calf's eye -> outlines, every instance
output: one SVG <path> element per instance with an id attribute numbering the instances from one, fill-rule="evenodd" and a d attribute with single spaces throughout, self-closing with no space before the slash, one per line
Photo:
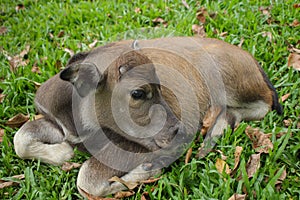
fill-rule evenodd
<path id="1" fill-rule="evenodd" d="M 131 95 L 133 99 L 137 100 L 141 99 L 145 99 L 146 98 L 146 94 L 144 90 L 138 89 L 140 90 L 135 90 L 131 91 Z"/>

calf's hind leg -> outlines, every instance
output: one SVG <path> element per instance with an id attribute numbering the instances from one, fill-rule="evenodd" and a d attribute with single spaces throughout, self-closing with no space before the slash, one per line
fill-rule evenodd
<path id="1" fill-rule="evenodd" d="M 14 145 L 16 153 L 20 158 L 25 159 L 39 159 L 43 162 L 55 165 L 60 165 L 74 156 L 73 148 L 69 144 L 63 141 L 63 133 L 61 129 L 55 124 L 51 121 L 45 118 L 42 118 L 37 120 L 28 122 L 21 127 L 17 132 L 14 137 Z"/>

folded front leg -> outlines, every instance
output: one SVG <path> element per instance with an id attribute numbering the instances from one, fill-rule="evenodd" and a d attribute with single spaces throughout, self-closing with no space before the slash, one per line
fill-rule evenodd
<path id="1" fill-rule="evenodd" d="M 148 167 L 153 164 L 149 163 L 139 164 L 137 167 L 128 172 L 124 172 L 108 167 L 99 161 L 94 157 L 92 157 L 84 163 L 81 168 L 79 172 L 77 182 L 77 186 L 79 191 L 83 196 L 87 197 L 87 193 L 93 196 L 99 196 L 101 197 L 116 193 L 117 192 L 129 189 L 121 183 L 117 182 L 110 182 L 109 179 L 115 176 L 119 177 L 126 182 L 137 183 L 141 181 L 149 179 L 151 177 L 160 173 L 160 169 L 153 170 Z"/>

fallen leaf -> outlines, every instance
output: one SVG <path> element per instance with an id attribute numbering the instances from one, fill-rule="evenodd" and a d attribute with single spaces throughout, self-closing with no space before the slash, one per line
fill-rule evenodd
<path id="1" fill-rule="evenodd" d="M 278 179 L 275 183 L 275 185 L 280 184 L 286 179 L 287 173 L 285 168 L 282 173 Z"/>
<path id="2" fill-rule="evenodd" d="M 194 33 L 203 38 L 206 37 L 206 33 L 204 27 L 205 26 L 200 25 L 202 26 L 195 24 L 193 24 L 192 27 L 193 34 Z"/>
<path id="3" fill-rule="evenodd" d="M 3 141 L 4 131 L 4 129 L 0 128 L 0 143 L 4 142 Z"/>
<path id="4" fill-rule="evenodd" d="M 20 113 L 21 114 L 18 114 L 8 120 L 5 124 L 6 125 L 9 127 L 14 128 L 18 128 L 20 127 L 29 120 L 29 115 L 26 115 L 26 116 Z"/>
<path id="5" fill-rule="evenodd" d="M 134 11 L 136 11 L 134 12 L 138 14 L 141 13 L 141 8 L 137 7 L 136 7 Z"/>
<path id="6" fill-rule="evenodd" d="M 221 159 L 225 161 L 227 159 L 227 155 L 226 157 L 223 152 L 220 150 L 214 150 L 219 153 L 220 153 Z"/>
<path id="7" fill-rule="evenodd" d="M 215 122 L 217 117 L 221 111 L 221 108 L 219 107 L 210 107 L 206 113 L 205 115 L 202 123 L 203 123 L 201 130 L 201 133 L 204 137 L 207 133 L 207 132 L 210 128 Z"/>
<path id="8" fill-rule="evenodd" d="M 145 200 L 149 199 L 149 193 L 147 192 L 143 192 L 141 198 L 141 200 Z"/>
<path id="9" fill-rule="evenodd" d="M 205 7 L 201 7 L 201 8 L 197 10 L 196 15 L 197 20 L 202 23 L 204 24 L 206 21 L 206 17 L 209 16 L 209 15 L 206 8 Z"/>
<path id="10" fill-rule="evenodd" d="M 191 159 L 192 152 L 192 148 L 189 148 L 186 154 L 185 159 L 185 164 L 189 163 L 190 157 Z"/>
<path id="11" fill-rule="evenodd" d="M 289 52 L 294 53 L 300 54 L 300 49 L 298 49 L 294 47 L 292 47 L 294 46 L 290 44 L 288 48 Z M 300 45 L 300 40 L 298 42 Z"/>
<path id="12" fill-rule="evenodd" d="M 68 48 L 64 48 L 64 51 L 68 53 L 70 53 L 68 54 L 72 57 L 74 55 L 74 51 Z"/>
<path id="13" fill-rule="evenodd" d="M 243 147 L 239 146 L 236 146 L 235 153 L 234 166 L 232 172 L 236 171 L 236 170 L 239 165 L 240 161 L 240 157 L 243 150 Z"/>
<path id="14" fill-rule="evenodd" d="M 263 37 L 267 37 L 270 42 L 272 42 L 273 38 L 272 33 L 270 32 L 263 32 L 262 35 Z"/>
<path id="15" fill-rule="evenodd" d="M 140 183 L 146 184 L 150 184 L 155 182 L 161 179 L 161 177 L 157 177 L 159 178 L 151 178 L 147 180 L 140 181 Z"/>
<path id="16" fill-rule="evenodd" d="M 296 19 L 294 20 L 293 21 L 290 25 L 292 27 L 296 27 L 300 25 L 300 22 Z"/>
<path id="17" fill-rule="evenodd" d="M 33 73 L 41 74 L 41 72 L 38 66 L 37 67 L 37 62 L 34 62 L 34 63 L 31 70 Z"/>
<path id="18" fill-rule="evenodd" d="M 219 158 L 217 158 L 217 160 L 215 164 L 217 170 L 221 175 L 223 172 L 224 169 L 226 174 L 230 174 L 231 171 L 227 163 L 223 160 Z"/>
<path id="19" fill-rule="evenodd" d="M 294 53 L 295 52 L 291 53 L 290 54 L 288 58 L 288 67 L 290 67 L 290 66 L 294 68 L 294 69 L 299 71 L 300 69 L 300 54 Z"/>
<path id="20" fill-rule="evenodd" d="M 246 194 L 236 194 L 236 193 L 232 195 L 228 200 L 245 200 L 246 198 Z"/>
<path id="21" fill-rule="evenodd" d="M 57 35 L 58 38 L 60 38 L 64 36 L 65 34 L 65 33 L 62 29 Z"/>
<path id="22" fill-rule="evenodd" d="M 25 55 L 27 55 L 30 49 L 30 46 L 28 45 L 26 45 L 24 50 L 19 53 L 21 54 L 12 57 L 4 54 L 9 61 L 10 65 L 10 69 L 13 73 L 15 71 L 17 67 L 22 66 L 26 66 L 29 62 L 29 60 L 24 60 Z"/>
<path id="23" fill-rule="evenodd" d="M 292 6 L 295 8 L 300 8 L 300 3 L 297 3 Z"/>
<path id="24" fill-rule="evenodd" d="M 1 189 L 15 185 L 17 185 L 20 183 L 16 181 L 6 181 L 0 180 L 0 189 Z M 16 179 L 17 179 L 21 180 L 25 178 L 25 175 L 23 174 L 20 175 L 16 175 L 8 178 L 13 179 L 11 178 Z"/>
<path id="25" fill-rule="evenodd" d="M 289 117 L 289 119 L 283 120 L 283 123 L 285 127 L 289 127 L 292 123 L 292 121 Z"/>
<path id="26" fill-rule="evenodd" d="M 1 27 L 0 28 L 0 35 L 4 35 L 7 31 L 7 27 L 3 26 Z"/>
<path id="27" fill-rule="evenodd" d="M 61 70 L 63 67 L 63 65 L 61 61 L 59 60 L 57 60 L 54 65 L 55 68 Z"/>
<path id="28" fill-rule="evenodd" d="M 287 100 L 290 95 L 290 93 L 288 93 L 286 94 L 281 97 L 281 101 L 283 102 Z"/>
<path id="29" fill-rule="evenodd" d="M 32 118 L 35 120 L 37 120 L 43 118 L 45 117 L 41 114 L 37 114 L 39 115 L 36 115 Z"/>
<path id="30" fill-rule="evenodd" d="M 271 7 L 270 6 L 268 7 L 261 7 L 263 6 L 259 7 L 259 12 L 260 10 L 262 14 L 268 17 L 270 17 L 270 13 Z"/>
<path id="31" fill-rule="evenodd" d="M 160 24 L 164 24 L 162 25 L 166 28 L 168 25 L 167 21 L 166 21 L 162 18 L 160 17 L 158 17 L 152 20 L 152 21 L 156 27 L 157 26 Z"/>
<path id="32" fill-rule="evenodd" d="M 119 191 L 121 192 L 117 192 L 114 196 L 115 198 L 119 199 L 132 196 L 136 193 L 133 191 Z"/>
<path id="33" fill-rule="evenodd" d="M 244 37 L 242 37 L 239 44 L 237 46 L 240 48 L 242 48 L 242 44 L 244 43 Z"/>
<path id="34" fill-rule="evenodd" d="M 73 169 L 78 168 L 82 165 L 81 164 L 72 162 L 64 162 L 62 166 L 62 170 L 67 172 L 72 170 Z"/>
<path id="35" fill-rule="evenodd" d="M 182 0 L 183 5 L 188 9 L 190 8 L 190 7 L 186 1 L 184 0 Z"/>
<path id="36" fill-rule="evenodd" d="M 41 85 L 42 84 L 34 81 L 33 81 L 36 91 Z"/>
<path id="37" fill-rule="evenodd" d="M 1 93 L 0 96 L 0 103 L 2 103 L 6 95 Z"/>
<path id="38" fill-rule="evenodd" d="M 92 43 L 87 46 L 90 48 L 94 48 L 98 42 L 98 40 L 96 38 Z"/>
<path id="39" fill-rule="evenodd" d="M 25 8 L 26 7 L 22 4 L 18 4 L 15 8 L 16 12 L 21 11 L 19 10 L 24 10 Z"/>
<path id="40" fill-rule="evenodd" d="M 50 32 L 48 33 L 50 38 L 51 39 L 55 38 L 54 37 L 53 33 Z"/>
<path id="41" fill-rule="evenodd" d="M 246 166 L 246 169 L 248 177 L 249 178 L 253 177 L 253 176 L 259 168 L 260 166 L 260 153 L 258 154 L 252 154 L 249 159 Z"/>
<path id="42" fill-rule="evenodd" d="M 263 153 L 269 153 L 270 148 L 271 150 L 273 149 L 273 145 L 270 139 L 270 138 L 272 134 L 265 134 L 262 132 L 257 128 L 253 128 L 250 126 L 248 126 L 245 131 L 246 134 L 250 139 L 253 143 L 252 145 L 256 152 Z"/>
<path id="43" fill-rule="evenodd" d="M 117 182 L 121 183 L 126 186 L 129 190 L 131 190 L 137 187 L 138 185 L 137 183 L 133 182 L 127 182 L 116 176 L 115 176 L 111 178 L 107 181 L 113 182 Z"/>
<path id="44" fill-rule="evenodd" d="M 228 32 L 222 32 L 222 34 L 221 32 L 219 36 L 222 37 L 226 37 L 228 34 Z"/>
<path id="45" fill-rule="evenodd" d="M 284 132 L 280 132 L 276 134 L 276 138 L 279 138 L 288 133 Z"/>

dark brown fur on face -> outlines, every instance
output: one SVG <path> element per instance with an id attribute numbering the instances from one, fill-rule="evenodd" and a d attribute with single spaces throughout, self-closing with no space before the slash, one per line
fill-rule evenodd
<path id="1" fill-rule="evenodd" d="M 213 138 L 220 136 L 225 128 L 229 125 L 233 127 L 242 120 L 252 120 L 261 119 L 271 108 L 281 114 L 282 108 L 278 101 L 276 91 L 255 59 L 248 53 L 234 46 L 218 40 L 189 37 L 177 37 L 138 41 L 139 50 L 130 48 L 133 41 L 124 41 L 110 44 L 96 49 L 90 52 L 77 54 L 71 58 L 66 69 L 43 84 L 37 92 L 35 100 L 37 110 L 46 117 L 42 119 L 26 123 L 15 135 L 14 142 L 16 153 L 22 158 L 37 158 L 44 162 L 59 165 L 73 156 L 73 147 L 77 146 L 92 153 L 91 158 L 84 162 L 78 175 L 77 186 L 83 196 L 87 193 L 97 196 L 103 196 L 127 189 L 124 185 L 116 182 L 112 183 L 107 180 L 114 176 L 120 176 L 124 181 L 135 182 L 147 179 L 152 176 L 159 173 L 161 167 L 166 166 L 176 159 L 182 151 L 184 144 L 189 142 L 194 135 L 201 127 L 204 117 L 209 114 L 213 115 L 213 121 L 204 142 L 208 145 L 214 145 Z M 151 130 L 157 128 L 164 118 L 164 123 L 153 136 Z M 208 152 L 207 148 L 199 156 L 203 156 Z"/>

